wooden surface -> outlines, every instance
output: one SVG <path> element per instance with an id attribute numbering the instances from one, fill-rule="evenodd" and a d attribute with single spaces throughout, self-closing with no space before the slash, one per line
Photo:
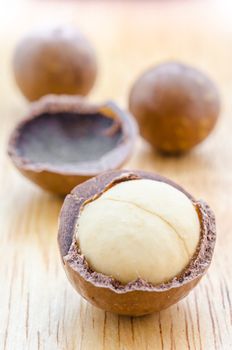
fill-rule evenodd
<path id="1" fill-rule="evenodd" d="M 130 1 L 80 2 L 15 2 L 13 7 L 10 1 L 3 12 L 1 9 L 0 35 L 0 200 L 0 349 L 12 350 L 41 349 L 87 350 L 136 349 L 225 350 L 232 349 L 232 312 L 231 308 L 232 248 L 232 67 L 232 37 L 231 8 L 227 2 L 183 1 L 137 2 Z M 27 181 L 14 169 L 5 152 L 8 135 L 17 120 L 23 117 L 27 104 L 17 89 L 12 78 L 10 61 L 15 42 L 23 31 L 51 18 L 78 24 L 93 42 L 98 53 L 100 70 L 99 78 L 91 97 L 95 101 L 113 98 L 125 107 L 129 85 L 143 69 L 157 62 L 171 58 L 179 59 L 193 64 L 208 72 L 219 85 L 223 103 L 221 118 L 214 133 L 206 142 L 189 154 L 181 158 L 163 158 L 154 153 L 145 142 L 139 141 L 133 157 L 126 167 L 157 171 L 177 181 L 198 198 L 204 198 L 216 212 L 218 236 L 215 255 L 209 272 L 199 285 L 185 300 L 162 312 L 144 318 L 128 318 L 106 313 L 91 306 L 76 293 L 66 279 L 59 257 L 56 239 L 58 214 L 63 200 L 44 192 Z"/>

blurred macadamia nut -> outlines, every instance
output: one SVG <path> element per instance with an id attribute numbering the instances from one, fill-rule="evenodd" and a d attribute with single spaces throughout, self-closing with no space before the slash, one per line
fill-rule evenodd
<path id="1" fill-rule="evenodd" d="M 96 56 L 91 44 L 88 41 L 77 29 L 67 26 L 52 26 L 48 28 L 45 27 L 27 34 L 17 45 L 14 53 L 13 62 L 13 69 L 16 81 L 23 94 L 30 100 L 35 100 L 46 94 L 72 94 L 87 95 L 95 82 L 97 71 Z"/>
<path id="2" fill-rule="evenodd" d="M 218 91 L 214 83 L 202 72 L 190 66 L 176 62 L 168 62 L 159 65 L 147 71 L 138 78 L 131 89 L 129 100 L 129 109 L 136 118 L 139 124 L 142 136 L 156 149 L 164 153 L 176 154 L 184 152 L 189 150 L 201 142 L 207 137 L 214 127 L 218 118 L 220 107 L 220 101 Z"/>

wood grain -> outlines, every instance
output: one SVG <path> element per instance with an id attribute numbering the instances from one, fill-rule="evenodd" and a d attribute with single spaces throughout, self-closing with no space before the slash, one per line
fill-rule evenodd
<path id="1" fill-rule="evenodd" d="M 1 13 L 0 30 L 0 113 L 1 118 L 0 137 L 0 284 L 0 349 L 11 350 L 39 349 L 82 350 L 174 349 L 209 350 L 218 349 L 227 350 L 232 349 L 232 308 L 231 303 L 232 253 L 232 212 L 232 70 L 231 66 L 232 50 L 232 23 L 230 18 L 231 6 L 228 2 L 203 1 L 127 2 L 33 2 L 21 1 L 12 6 L 11 1 Z M 209 272 L 199 285 L 185 300 L 162 312 L 142 318 L 121 317 L 98 310 L 85 302 L 72 288 L 66 278 L 60 262 L 56 240 L 58 216 L 62 200 L 40 190 L 17 173 L 6 156 L 6 146 L 9 133 L 16 121 L 23 117 L 27 104 L 15 86 L 11 72 L 11 56 L 15 43 L 22 32 L 51 19 L 78 24 L 94 43 L 99 57 L 100 77 L 92 94 L 93 101 L 115 99 L 125 106 L 129 87 L 135 78 L 141 71 L 154 63 L 173 58 L 191 63 L 208 72 L 219 85 L 223 102 L 221 118 L 216 130 L 206 142 L 182 158 L 163 158 L 153 152 L 144 141 L 139 140 L 134 154 L 127 167 L 156 171 L 175 180 L 196 196 L 209 202 L 216 214 L 218 234 L 215 256 Z"/>

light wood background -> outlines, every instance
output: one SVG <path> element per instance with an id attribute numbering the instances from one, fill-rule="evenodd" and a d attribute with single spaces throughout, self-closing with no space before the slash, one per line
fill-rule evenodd
<path id="1" fill-rule="evenodd" d="M 11 350 L 41 349 L 52 350 L 71 350 L 152 349 L 195 350 L 232 349 L 232 311 L 231 307 L 232 249 L 232 38 L 231 5 L 225 1 L 149 1 L 61 2 L 10 1 L 1 6 L 0 19 L 0 197 L 0 349 Z M 22 118 L 28 105 L 14 84 L 11 72 L 11 57 L 14 46 L 21 34 L 35 25 L 50 21 L 75 23 L 85 32 L 95 45 L 99 58 L 99 79 L 90 97 L 95 101 L 114 99 L 126 108 L 128 90 L 132 82 L 142 70 L 155 63 L 169 59 L 180 59 L 195 65 L 204 70 L 218 83 L 221 93 L 223 106 L 220 120 L 214 133 L 206 142 L 182 158 L 163 158 L 153 152 L 141 139 L 133 156 L 127 167 L 155 171 L 165 175 L 177 181 L 198 198 L 204 198 L 216 212 L 218 237 L 214 259 L 209 272 L 198 286 L 185 300 L 162 312 L 142 318 L 128 318 L 106 313 L 91 306 L 74 291 L 66 278 L 60 262 L 56 240 L 58 215 L 63 201 L 39 189 L 22 177 L 13 167 L 6 155 L 6 146 L 9 133 L 17 121 Z"/>

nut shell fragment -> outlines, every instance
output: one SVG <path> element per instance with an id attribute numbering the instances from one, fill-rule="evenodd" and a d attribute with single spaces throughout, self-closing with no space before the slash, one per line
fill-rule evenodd
<path id="1" fill-rule="evenodd" d="M 21 173 L 44 189 L 62 195 L 69 193 L 76 185 L 102 172 L 120 168 L 127 160 L 133 151 L 138 129 L 133 118 L 119 109 L 115 103 L 109 102 L 102 105 L 94 105 L 87 103 L 85 99 L 77 96 L 53 95 L 48 95 L 33 103 L 26 118 L 17 125 L 11 135 L 8 146 L 8 152 L 14 164 Z"/>

